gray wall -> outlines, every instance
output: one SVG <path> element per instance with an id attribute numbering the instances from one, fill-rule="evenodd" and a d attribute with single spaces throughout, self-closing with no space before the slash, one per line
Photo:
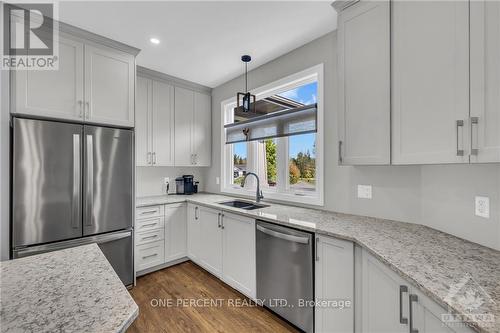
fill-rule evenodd
<path id="1" fill-rule="evenodd" d="M 204 172 L 203 168 L 185 167 L 136 167 L 136 197 L 145 196 L 165 194 L 165 187 L 163 187 L 163 181 L 165 177 L 170 177 L 170 188 L 169 193 L 175 193 L 175 178 L 187 174 L 192 174 L 196 180 L 200 182 L 200 186 L 199 191 L 203 190 L 204 182 Z"/>
<path id="2" fill-rule="evenodd" d="M 325 202 L 324 209 L 341 212 L 350 213 L 424 224 L 493 248 L 500 250 L 500 219 L 499 215 L 500 197 L 500 165 L 408 166 L 339 167 L 337 163 L 337 112 L 336 51 L 336 33 L 332 32 L 260 67 L 251 71 L 249 75 L 249 88 L 258 87 L 320 63 L 324 63 L 325 127 Z M 212 167 L 206 170 L 204 189 L 211 192 L 220 192 L 220 185 L 216 185 L 216 177 L 220 177 L 221 102 L 233 96 L 244 87 L 243 78 L 239 77 L 213 89 L 212 94 L 213 122 L 213 146 Z M 486 195 L 490 197 L 490 219 L 485 219 L 474 216 L 474 195 Z M 356 199 L 357 184 L 373 185 L 373 200 Z"/>

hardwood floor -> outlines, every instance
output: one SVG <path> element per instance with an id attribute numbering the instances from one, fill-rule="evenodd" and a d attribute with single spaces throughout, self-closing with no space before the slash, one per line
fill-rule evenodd
<path id="1" fill-rule="evenodd" d="M 144 276 L 137 279 L 137 285 L 130 292 L 139 307 L 139 316 L 127 331 L 131 333 L 142 332 L 273 332 L 299 332 L 297 330 L 268 310 L 254 304 L 250 306 L 236 302 L 249 302 L 248 298 L 225 284 L 193 263 L 189 261 Z M 189 302 L 198 302 L 190 305 Z"/>

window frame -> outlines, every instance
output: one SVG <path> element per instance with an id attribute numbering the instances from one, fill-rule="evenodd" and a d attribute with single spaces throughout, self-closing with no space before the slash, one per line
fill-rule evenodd
<path id="1" fill-rule="evenodd" d="M 265 198 L 272 200 L 320 206 L 324 205 L 324 102 L 323 63 L 309 68 L 249 91 L 259 99 L 288 91 L 312 82 L 317 82 L 317 115 L 316 150 L 316 190 L 312 196 L 308 192 L 294 191 L 286 191 L 290 188 L 289 179 L 289 155 L 288 138 L 276 138 L 287 143 L 277 144 L 278 154 L 278 165 L 286 164 L 286 168 L 277 168 L 277 188 L 270 188 L 266 186 L 261 186 Z M 233 111 L 236 106 L 236 99 L 232 97 L 221 102 L 221 170 L 220 193 L 232 194 L 255 199 L 255 189 L 253 179 L 249 182 L 249 186 L 241 187 L 232 183 L 234 175 L 233 162 L 234 153 L 232 145 L 225 145 L 225 124 L 233 121 Z M 251 142 L 247 142 L 247 169 L 255 170 L 254 165 L 249 165 L 257 163 L 257 151 L 251 147 Z M 228 156 L 231 163 L 226 163 Z M 253 154 L 252 159 L 249 154 Z"/>

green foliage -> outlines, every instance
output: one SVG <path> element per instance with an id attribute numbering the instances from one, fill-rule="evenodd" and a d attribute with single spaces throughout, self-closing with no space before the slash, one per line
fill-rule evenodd
<path id="1" fill-rule="evenodd" d="M 315 158 L 311 157 L 311 154 L 309 150 L 305 152 L 299 152 L 295 158 L 290 158 L 290 164 L 295 164 L 298 169 L 300 173 L 300 177 L 306 179 L 311 179 L 315 178 L 315 173 L 316 169 L 315 162 L 316 162 Z"/>
<path id="2" fill-rule="evenodd" d="M 234 154 L 233 161 L 234 165 L 239 165 L 246 164 L 247 161 L 246 158 L 244 158 L 236 154 Z"/>
<path id="3" fill-rule="evenodd" d="M 265 142 L 267 169 L 267 174 L 268 182 L 276 182 L 277 174 L 277 163 L 276 159 L 277 155 L 276 151 L 277 147 L 276 143 L 272 140 L 266 140 Z"/>

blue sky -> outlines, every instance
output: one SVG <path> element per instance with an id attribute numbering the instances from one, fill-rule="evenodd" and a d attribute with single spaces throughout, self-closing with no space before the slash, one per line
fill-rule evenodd
<path id="1" fill-rule="evenodd" d="M 316 103 L 317 99 L 317 81 L 309 84 L 290 90 L 280 94 L 279 95 L 307 105 L 309 104 Z M 299 135 L 289 137 L 289 150 L 290 157 L 295 157 L 300 151 L 305 153 L 308 149 L 313 157 L 314 156 L 312 147 L 313 147 L 315 140 L 315 133 Z M 246 142 L 234 144 L 234 153 L 246 159 Z"/>

